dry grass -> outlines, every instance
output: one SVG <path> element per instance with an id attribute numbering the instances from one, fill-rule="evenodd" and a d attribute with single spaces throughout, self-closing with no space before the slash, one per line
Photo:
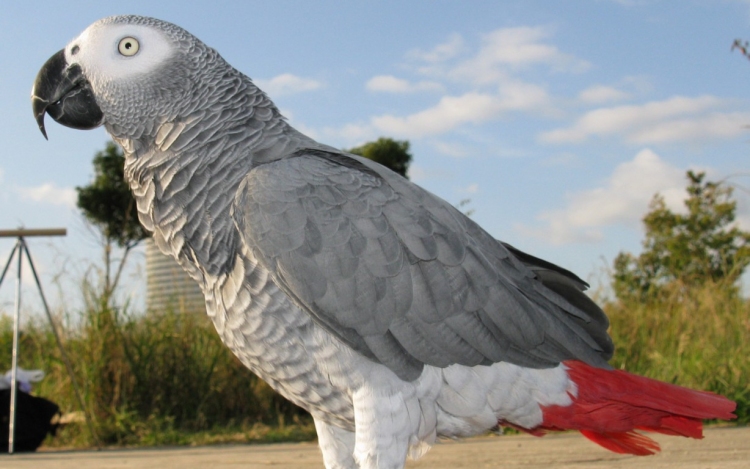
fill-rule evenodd
<path id="1" fill-rule="evenodd" d="M 306 413 L 282 398 L 240 364 L 223 344 L 205 315 L 183 314 L 167 311 L 158 314 L 134 315 L 92 301 L 73 327 L 63 327 L 62 336 L 98 440 L 107 445 L 125 445 L 190 444 L 195 442 L 304 440 L 315 438 L 313 423 Z M 29 324 L 22 332 L 19 366 L 28 369 L 43 369 L 48 375 L 34 390 L 35 394 L 54 400 L 65 413 L 79 410 L 72 385 L 50 331 L 45 322 Z M 80 422 L 65 426 L 48 444 L 70 447 L 85 447 L 95 444 L 84 424 Z M 13 326 L 7 317 L 0 319 L 0 368 L 9 369 Z"/>

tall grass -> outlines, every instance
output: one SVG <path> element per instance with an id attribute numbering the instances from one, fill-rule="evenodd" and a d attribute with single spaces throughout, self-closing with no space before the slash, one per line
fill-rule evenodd
<path id="1" fill-rule="evenodd" d="M 62 336 L 98 440 L 107 445 L 196 444 L 226 441 L 252 441 L 301 440 L 314 438 L 314 428 L 308 415 L 283 399 L 241 365 L 224 346 L 206 316 L 168 311 L 132 315 L 127 308 L 111 308 L 89 288 L 86 306 L 74 320 L 62 321 Z M 738 402 L 738 421 L 750 424 L 750 303 L 737 295 L 735 290 L 716 283 L 692 290 L 675 284 L 647 303 L 611 302 L 605 305 L 616 347 L 613 366 L 652 378 L 722 394 Z M 47 376 L 35 389 L 35 393 L 57 402 L 65 412 L 79 411 L 72 386 L 46 320 L 26 325 L 21 334 L 20 367 L 46 370 Z M 66 426 L 57 438 L 48 440 L 47 445 L 86 447 L 94 444 L 83 422 Z M 12 325 L 9 317 L 0 317 L 0 369 L 9 369 L 11 358 Z"/>
<path id="2" fill-rule="evenodd" d="M 696 389 L 706 390 L 723 395 L 737 402 L 738 423 L 750 424 L 750 302 L 738 295 L 735 286 L 714 282 L 691 288 L 677 282 L 663 288 L 648 302 L 615 302 L 604 305 L 611 322 L 610 332 L 616 345 L 613 366 L 638 374 Z"/>
<path id="3" fill-rule="evenodd" d="M 78 321 L 58 321 L 78 324 L 74 327 L 62 327 L 62 336 L 98 440 L 106 445 L 181 444 L 212 441 L 293 440 L 314 438 L 314 428 L 308 415 L 282 398 L 240 364 L 223 344 L 204 314 L 183 314 L 167 311 L 145 315 L 129 314 L 127 308 L 111 308 L 95 294 L 89 294 L 87 306 Z M 48 375 L 35 389 L 34 393 L 58 403 L 64 412 L 80 411 L 72 385 L 48 325 L 40 320 L 25 327 L 20 337 L 19 366 L 28 369 L 43 369 Z M 48 440 L 48 445 L 89 446 L 95 444 L 82 421 L 64 428 L 58 438 Z M 11 360 L 12 324 L 7 317 L 0 320 L 0 368 L 9 369 Z"/>

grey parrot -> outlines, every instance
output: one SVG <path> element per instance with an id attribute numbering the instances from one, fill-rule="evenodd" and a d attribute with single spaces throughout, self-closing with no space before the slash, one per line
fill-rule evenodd
<path id="1" fill-rule="evenodd" d="M 204 291 L 208 314 L 222 340 L 249 369 L 313 416 L 326 468 L 402 468 L 407 457 L 419 458 L 441 437 L 466 437 L 504 424 L 538 435 L 551 430 L 574 429 L 606 448 L 621 453 L 652 454 L 659 446 L 635 429 L 701 438 L 703 418 L 733 418 L 734 403 L 714 394 L 690 390 L 614 370 L 607 364 L 614 350 L 604 312 L 583 293 L 588 285 L 571 272 L 502 243 L 445 201 L 378 164 L 319 143 L 291 127 L 265 93 L 210 48 L 182 28 L 160 20 L 136 16 L 113 16 L 96 22 L 43 64 L 32 89 L 33 113 L 45 138 L 44 114 L 66 126 L 87 130 L 102 125 L 126 153 L 125 175 L 135 197 L 140 219 L 161 251 L 175 258 Z"/>

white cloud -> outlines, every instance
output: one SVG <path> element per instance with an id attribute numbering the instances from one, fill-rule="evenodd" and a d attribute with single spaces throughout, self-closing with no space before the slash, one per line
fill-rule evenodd
<path id="1" fill-rule="evenodd" d="M 285 73 L 272 78 L 268 80 L 260 79 L 254 80 L 255 84 L 266 93 L 273 98 L 280 96 L 285 95 L 314 90 L 319 88 L 323 85 L 319 81 L 307 78 L 303 78 L 289 73 Z"/>
<path id="2" fill-rule="evenodd" d="M 626 76 L 613 85 L 606 85 L 598 84 L 592 85 L 580 92 L 577 97 L 579 102 L 585 105 L 598 105 L 631 99 L 635 96 L 644 95 L 653 89 L 649 79 L 643 76 L 633 75 L 635 76 Z"/>
<path id="3" fill-rule="evenodd" d="M 533 65 L 542 64 L 559 71 L 582 71 L 590 67 L 588 62 L 562 52 L 555 46 L 544 42 L 551 34 L 547 28 L 541 27 L 517 27 L 498 29 L 482 36 L 482 45 L 476 55 L 461 63 L 448 72 L 448 75 L 461 81 L 466 81 L 477 84 L 484 84 L 501 82 L 507 79 L 510 71 L 516 71 L 527 68 Z"/>
<path id="4" fill-rule="evenodd" d="M 398 137 L 415 138 L 444 134 L 467 124 L 478 125 L 511 112 L 522 112 L 549 115 L 560 114 L 545 87 L 522 79 L 517 72 L 533 65 L 545 65 L 553 70 L 577 71 L 589 67 L 586 62 L 564 53 L 549 43 L 550 30 L 542 27 L 519 27 L 498 29 L 482 36 L 481 46 L 469 53 L 462 37 L 455 34 L 446 42 L 429 51 L 411 50 L 406 57 L 418 63 L 417 71 L 430 76 L 431 80 L 412 80 L 385 74 L 372 77 L 365 85 L 369 91 L 400 93 L 410 93 L 418 91 L 443 91 L 448 80 L 458 91 L 450 95 L 443 95 L 435 104 L 420 111 L 405 115 L 391 113 L 369 117 L 369 121 L 348 124 L 340 128 L 327 128 L 321 133 L 335 138 L 354 141 L 385 134 Z M 454 156 L 465 152 L 443 146 L 437 150 Z"/>
<path id="5" fill-rule="evenodd" d="M 492 119 L 505 112 L 512 111 L 532 111 L 541 109 L 548 105 L 549 98 L 546 91 L 542 88 L 531 84 L 520 82 L 512 82 L 501 88 L 498 95 L 476 92 L 469 92 L 459 96 L 444 96 L 435 106 L 404 117 L 389 115 L 376 116 L 371 119 L 372 126 L 382 132 L 399 136 L 404 136 L 416 138 L 431 135 L 441 134 L 452 130 L 461 125 L 468 123 L 478 124 Z"/>
<path id="6" fill-rule="evenodd" d="M 418 137 L 446 132 L 462 124 L 469 122 L 478 123 L 489 119 L 499 113 L 503 108 L 502 102 L 497 96 L 473 92 L 470 92 L 460 96 L 444 96 L 435 107 L 404 117 L 388 115 L 373 117 L 371 123 L 378 129 L 391 135 Z"/>
<path id="7" fill-rule="evenodd" d="M 451 34 L 446 42 L 438 45 L 429 51 L 423 51 L 419 49 L 414 49 L 406 53 L 408 58 L 421 61 L 431 63 L 443 62 L 453 58 L 460 54 L 465 48 L 464 41 L 460 34 L 455 33 Z"/>
<path id="8" fill-rule="evenodd" d="M 325 137 L 337 140 L 341 140 L 345 141 L 347 145 L 359 145 L 377 137 L 377 131 L 372 125 L 368 124 L 353 123 L 351 124 L 347 124 L 339 128 L 325 127 L 322 133 Z"/>
<path id="9" fill-rule="evenodd" d="M 454 95 L 445 95 L 434 105 L 424 110 L 403 116 L 388 114 L 372 117 L 368 124 L 351 124 L 337 131 L 331 129 L 327 131 L 347 138 L 382 133 L 401 137 L 416 138 L 448 132 L 466 124 L 479 124 L 513 111 L 547 113 L 553 113 L 552 101 L 545 88 L 514 76 L 513 72 L 535 64 L 543 64 L 555 69 L 578 70 L 589 66 L 586 62 L 564 53 L 546 42 L 551 33 L 548 29 L 540 27 L 501 28 L 482 36 L 482 44 L 474 54 L 462 60 L 458 59 L 466 47 L 460 35 L 452 35 L 448 41 L 427 52 L 416 50 L 408 52 L 407 57 L 428 64 L 420 71 L 441 79 L 451 79 L 463 84 L 465 91 Z M 370 79 L 366 85 L 368 90 L 401 93 L 420 91 L 438 91 L 444 89 L 442 85 L 434 81 L 411 81 L 390 75 L 379 75 Z M 443 147 L 444 153 L 457 153 Z M 491 85 L 493 89 L 487 90 L 485 85 Z"/>
<path id="10" fill-rule="evenodd" d="M 567 54 L 562 53 L 554 46 L 541 43 L 550 36 L 550 32 L 547 28 L 539 27 L 517 27 L 496 30 L 484 36 L 484 45 L 477 57 L 491 63 L 503 63 L 515 66 L 524 66 L 537 63 L 543 63 L 554 66 L 560 66 L 577 68 L 588 66 L 585 62 Z"/>
<path id="11" fill-rule="evenodd" d="M 580 92 L 577 98 L 582 102 L 588 104 L 601 104 L 607 102 L 621 101 L 628 98 L 630 95 L 626 92 L 612 86 L 594 85 Z"/>
<path id="12" fill-rule="evenodd" d="M 381 75 L 371 78 L 366 84 L 366 89 L 371 91 L 397 93 L 409 93 L 425 91 L 443 91 L 444 87 L 439 83 L 432 81 L 420 81 L 413 84 L 407 80 L 398 78 L 391 75 Z"/>
<path id="13" fill-rule="evenodd" d="M 621 135 L 627 142 L 645 144 L 685 140 L 698 140 L 734 136 L 746 131 L 744 127 L 750 120 L 750 113 L 722 113 L 714 110 L 724 105 L 724 101 L 712 96 L 688 97 L 678 96 L 662 101 L 655 101 L 640 105 L 631 105 L 597 109 L 586 113 L 571 126 L 542 133 L 539 137 L 541 141 L 549 143 L 580 143 L 585 141 L 591 136 Z"/>
<path id="14" fill-rule="evenodd" d="M 587 62 L 562 52 L 548 41 L 552 31 L 543 27 L 518 27 L 498 29 L 482 36 L 482 43 L 473 51 L 469 51 L 461 36 L 453 35 L 445 42 L 428 51 L 412 50 L 406 57 L 417 63 L 417 71 L 430 76 L 430 80 L 412 80 L 385 74 L 372 77 L 365 85 L 371 91 L 398 93 L 410 93 L 418 91 L 444 91 L 448 84 L 458 92 L 443 96 L 429 107 L 407 115 L 392 113 L 373 116 L 366 121 L 323 130 L 323 134 L 349 141 L 358 141 L 384 134 L 408 138 L 417 138 L 445 134 L 467 125 L 480 125 L 509 113 L 520 112 L 551 116 L 559 113 L 546 87 L 524 80 L 517 72 L 535 65 L 545 66 L 552 71 L 580 71 L 590 66 Z M 454 156 L 462 152 L 443 146 L 437 151 Z M 597 99 L 602 99 L 603 91 L 599 90 Z M 592 100 L 594 90 L 587 93 Z"/>
<path id="15" fill-rule="evenodd" d="M 434 149 L 440 153 L 454 158 L 464 158 L 469 156 L 469 150 L 462 145 L 456 143 L 452 143 L 441 141 L 435 141 L 431 143 Z"/>
<path id="16" fill-rule="evenodd" d="M 602 228 L 613 225 L 638 226 L 654 194 L 659 193 L 663 196 L 668 207 L 676 211 L 684 210 L 682 203 L 685 197 L 685 184 L 684 171 L 665 162 L 655 153 L 649 149 L 643 149 L 632 160 L 618 165 L 603 186 L 569 195 L 565 208 L 543 212 L 537 217 L 542 223 L 542 227 L 515 226 L 520 231 L 555 244 L 563 244 L 575 242 L 597 242 L 603 238 Z"/>
<path id="17" fill-rule="evenodd" d="M 540 86 L 518 80 L 515 80 L 502 84 L 499 89 L 499 95 L 503 104 L 503 110 L 526 111 L 551 111 L 550 104 L 551 100 L 546 90 Z"/>
<path id="18" fill-rule="evenodd" d="M 48 204 L 72 208 L 76 207 L 77 196 L 76 191 L 72 188 L 60 188 L 51 183 L 46 183 L 39 186 L 31 187 L 19 187 L 15 188 L 22 198 Z"/>
<path id="19" fill-rule="evenodd" d="M 437 104 L 424 110 L 405 116 L 397 116 L 389 114 L 371 117 L 369 124 L 348 124 L 339 129 L 326 128 L 324 133 L 333 137 L 338 137 L 350 140 L 360 140 L 382 134 L 410 138 L 417 138 L 449 132 L 464 124 L 480 124 L 498 117 L 506 112 L 551 112 L 550 98 L 545 89 L 535 85 L 518 81 L 511 81 L 500 87 L 497 94 L 485 93 L 472 91 L 458 96 L 443 96 Z"/>
<path id="20" fill-rule="evenodd" d="M 733 112 L 725 113 L 715 112 L 709 114 L 692 118 L 686 118 L 657 123 L 653 126 L 641 128 L 631 134 L 629 139 L 633 142 L 643 144 L 677 141 L 696 141 L 712 139 L 729 138 L 748 133 L 747 126 L 750 122 L 750 112 Z"/>
<path id="21" fill-rule="evenodd" d="M 456 34 L 452 35 L 447 42 L 439 45 L 429 52 L 413 50 L 406 54 L 407 59 L 417 63 L 417 71 L 423 75 L 465 84 L 482 86 L 500 84 L 512 78 L 516 73 L 537 65 L 545 65 L 554 71 L 579 72 L 587 70 L 590 66 L 588 62 L 561 51 L 548 41 L 552 33 L 549 27 L 523 27 L 501 28 L 482 35 L 480 46 L 471 55 L 462 37 Z"/>
<path id="22" fill-rule="evenodd" d="M 576 154 L 568 152 L 563 152 L 565 153 L 555 154 L 545 158 L 542 162 L 543 165 L 548 166 L 579 166 L 581 163 L 581 158 Z"/>

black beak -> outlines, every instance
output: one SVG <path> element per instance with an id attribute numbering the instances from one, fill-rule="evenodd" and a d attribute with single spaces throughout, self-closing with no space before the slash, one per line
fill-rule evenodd
<path id="1" fill-rule="evenodd" d="M 35 118 L 43 135 L 47 138 L 44 122 L 46 112 L 57 122 L 68 127 L 85 130 L 92 129 L 102 124 L 103 120 L 103 114 L 96 102 L 90 84 L 83 74 L 80 67 L 76 64 L 68 66 L 65 59 L 64 50 L 60 50 L 47 61 L 37 75 L 32 91 L 32 106 Z"/>

